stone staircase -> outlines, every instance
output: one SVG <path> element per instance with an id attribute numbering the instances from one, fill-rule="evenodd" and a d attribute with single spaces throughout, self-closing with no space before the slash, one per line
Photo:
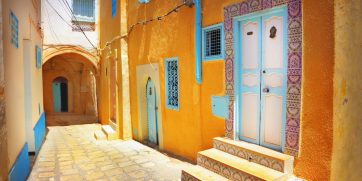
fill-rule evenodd
<path id="1" fill-rule="evenodd" d="M 184 181 L 196 181 L 205 180 L 210 181 L 235 180 L 239 181 L 250 180 L 266 180 L 274 181 L 295 180 L 293 174 L 293 167 L 294 157 L 263 147 L 241 141 L 236 141 L 225 138 L 216 137 L 213 141 L 213 148 L 199 152 L 197 156 L 197 165 L 183 170 L 181 178 Z"/>
<path id="2" fill-rule="evenodd" d="M 96 140 L 113 140 L 117 139 L 116 131 L 109 125 L 102 125 L 101 130 L 99 130 L 95 131 L 94 136 Z"/>

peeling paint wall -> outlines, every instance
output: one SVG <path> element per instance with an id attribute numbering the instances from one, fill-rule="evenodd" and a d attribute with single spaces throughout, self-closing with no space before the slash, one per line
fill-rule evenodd
<path id="1" fill-rule="evenodd" d="M 360 170 L 362 166 L 362 161 L 361 157 L 362 153 L 362 120 L 361 116 L 362 98 L 362 37 L 362 1 L 358 1 L 336 0 L 334 8 L 335 12 L 335 55 L 334 78 L 334 92 L 333 141 L 333 146 L 332 169 L 331 180 L 335 181 L 344 180 L 356 181 L 362 179 L 362 173 Z"/>

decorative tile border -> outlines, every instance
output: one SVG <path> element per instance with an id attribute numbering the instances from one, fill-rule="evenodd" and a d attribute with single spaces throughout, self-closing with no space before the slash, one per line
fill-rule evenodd
<path id="1" fill-rule="evenodd" d="M 183 170 L 182 169 L 181 177 L 181 181 L 200 181 L 202 180 L 198 179 L 190 174 L 186 172 Z"/>
<path id="2" fill-rule="evenodd" d="M 261 154 L 256 153 L 230 144 L 217 140 L 213 139 L 213 147 L 217 149 L 230 154 L 246 160 L 249 160 L 250 157 L 250 161 L 264 166 L 275 170 L 281 172 L 285 172 L 284 165 L 285 167 L 283 160 L 279 160 L 272 157 L 267 157 Z"/>
<path id="3" fill-rule="evenodd" d="M 230 166 L 217 161 L 209 158 L 200 154 L 198 154 L 197 159 L 197 163 L 198 165 L 203 167 L 226 178 L 231 180 L 240 181 L 248 180 L 255 181 L 260 181 L 262 180 L 258 178 L 245 172 L 242 172 Z"/>
<path id="4" fill-rule="evenodd" d="M 254 12 L 269 9 L 278 6 L 287 4 L 288 10 L 288 71 L 287 78 L 288 76 L 287 89 L 287 109 L 285 143 L 285 153 L 290 155 L 297 156 L 299 148 L 300 113 L 301 101 L 302 55 L 302 17 L 301 0 L 245 0 L 245 1 L 224 8 L 225 52 L 225 66 L 226 88 L 226 94 L 230 97 L 229 110 L 229 117 L 226 121 L 225 136 L 235 140 L 234 125 L 234 70 L 233 27 L 232 18 Z"/>

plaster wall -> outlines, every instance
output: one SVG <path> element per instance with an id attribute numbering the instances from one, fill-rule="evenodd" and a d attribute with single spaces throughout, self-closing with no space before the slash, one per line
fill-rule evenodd
<path id="1" fill-rule="evenodd" d="M 7 176 L 8 168 L 8 151 L 7 134 L 5 112 L 5 105 L 6 107 L 4 90 L 5 89 L 4 74 L 3 53 L 3 32 L 2 28 L 3 24 L 2 11 L 2 1 L 0 1 L 0 165 L 2 165 L 0 169 L 0 180 L 4 180 Z"/>
<path id="2" fill-rule="evenodd" d="M 3 19 L 4 61 L 5 85 L 6 85 L 5 92 L 7 122 L 8 142 L 9 169 L 12 166 L 17 156 L 27 140 L 32 138 L 26 136 L 26 132 L 31 130 L 37 122 L 43 109 L 42 90 L 42 73 L 41 69 L 37 69 L 35 65 L 35 45 L 42 46 L 42 41 L 41 32 L 38 23 L 40 23 L 40 1 L 23 1 L 17 0 L 13 1 L 3 1 L 2 17 L 8 17 Z M 23 44 L 23 39 L 30 40 L 30 57 L 25 57 L 31 62 L 28 70 L 31 75 L 31 87 L 24 87 L 24 83 Z M 16 48 L 10 43 L 11 31 L 9 19 L 10 15 L 10 10 L 15 13 L 19 21 L 19 31 L 18 38 L 20 47 Z M 26 89 L 31 89 L 31 120 L 31 126 L 26 127 L 24 102 Z M 39 105 L 40 107 L 40 115 L 39 112 Z"/>
<path id="3" fill-rule="evenodd" d="M 360 115 L 360 111 L 362 106 L 362 97 L 361 93 L 362 87 L 361 81 L 362 79 L 362 64 L 361 60 L 362 54 L 362 21 L 362 1 L 351 1 L 337 0 L 334 7 L 335 13 L 335 54 L 334 77 L 334 103 L 333 108 L 334 112 L 333 119 L 333 151 L 331 176 L 331 180 L 335 181 L 340 180 L 359 180 L 362 176 L 362 172 L 358 171 L 362 166 L 362 159 L 359 158 L 362 153 L 362 120 Z"/>
<path id="4" fill-rule="evenodd" d="M 66 4 L 61 1 L 47 0 L 42 0 L 42 24 L 44 31 L 44 45 L 74 45 L 82 47 L 89 50 L 94 49 L 92 45 L 88 41 L 84 35 L 79 31 L 72 31 L 72 17 L 71 12 L 68 8 Z M 99 12 L 97 7 L 100 0 L 95 0 L 95 31 L 85 31 L 85 33 L 95 47 L 98 43 L 98 16 Z M 66 0 L 71 8 L 72 6 L 72 0 Z M 51 7 L 52 5 L 56 10 L 56 11 Z M 59 14 L 58 16 L 57 11 Z"/>

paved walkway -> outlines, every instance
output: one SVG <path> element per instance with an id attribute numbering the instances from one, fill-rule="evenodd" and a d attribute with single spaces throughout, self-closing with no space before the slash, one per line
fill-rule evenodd
<path id="1" fill-rule="evenodd" d="M 135 141 L 98 141 L 94 139 L 93 135 L 95 131 L 101 129 L 100 125 L 96 124 L 89 124 L 87 125 L 82 125 L 58 127 L 48 127 L 49 131 L 45 143 L 43 145 L 32 170 L 29 180 L 69 180 L 73 181 L 82 180 L 146 180 L 148 181 L 153 180 L 157 181 L 168 180 L 180 180 L 181 176 L 181 170 L 190 164 L 166 156 L 158 152 Z"/>

